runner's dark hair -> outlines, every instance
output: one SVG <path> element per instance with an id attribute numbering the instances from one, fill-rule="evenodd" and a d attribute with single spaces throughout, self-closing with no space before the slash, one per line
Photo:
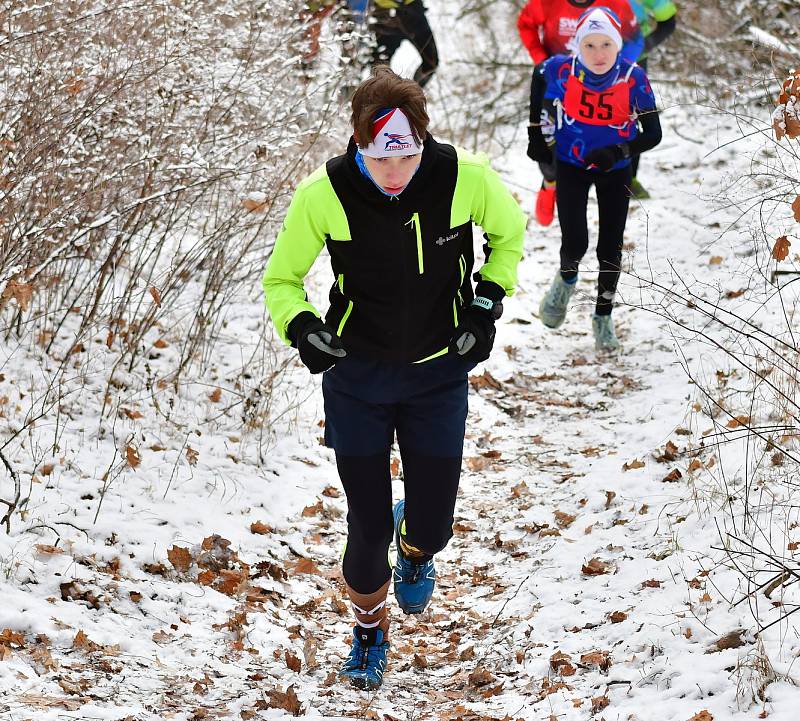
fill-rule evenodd
<path id="1" fill-rule="evenodd" d="M 382 110 L 388 108 L 400 108 L 407 117 L 416 140 L 421 143 L 427 138 L 429 119 L 426 108 L 427 101 L 423 89 L 414 81 L 400 77 L 385 65 L 378 65 L 373 68 L 371 77 L 364 81 L 356 90 L 351 101 L 352 111 L 351 120 L 355 139 L 359 146 L 364 147 L 373 141 L 372 127 L 375 117 Z"/>

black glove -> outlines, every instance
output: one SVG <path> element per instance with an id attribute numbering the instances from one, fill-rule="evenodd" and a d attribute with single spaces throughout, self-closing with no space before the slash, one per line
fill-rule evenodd
<path id="1" fill-rule="evenodd" d="M 553 158 L 552 150 L 546 143 L 540 129 L 528 126 L 528 142 L 527 153 L 528 157 L 537 162 L 552 164 Z"/>
<path id="2" fill-rule="evenodd" d="M 622 143 L 616 145 L 606 146 L 594 149 L 585 155 L 585 160 L 587 167 L 593 165 L 603 172 L 609 171 L 619 160 L 630 157 L 630 153 L 627 144 Z"/>
<path id="3" fill-rule="evenodd" d="M 477 363 L 488 359 L 492 349 L 495 337 L 495 321 L 493 312 L 474 305 L 463 310 L 460 322 L 455 331 L 448 350 Z"/>
<path id="4" fill-rule="evenodd" d="M 504 289 L 491 281 L 480 280 L 476 287 L 476 297 L 472 304 L 462 311 L 461 320 L 454 333 L 449 346 L 450 352 L 454 352 L 468 360 L 478 363 L 488 359 L 492 349 L 495 337 L 495 320 L 500 317 L 502 310 L 501 300 L 505 295 Z"/>
<path id="5" fill-rule="evenodd" d="M 298 349 L 301 360 L 313 375 L 330 369 L 340 359 L 346 356 L 341 340 L 332 328 L 324 323 L 311 312 L 305 311 L 294 318 L 289 325 L 288 334 Z"/>

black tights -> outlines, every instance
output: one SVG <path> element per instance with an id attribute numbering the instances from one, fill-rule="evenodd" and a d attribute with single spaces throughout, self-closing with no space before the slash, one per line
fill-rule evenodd
<path id="1" fill-rule="evenodd" d="M 348 539 L 343 561 L 343 575 L 348 585 L 359 593 L 371 593 L 386 583 L 391 574 L 388 559 L 388 551 L 393 535 L 392 500 L 390 461 L 390 449 L 377 455 L 362 457 L 336 455 L 337 467 L 348 500 Z M 452 535 L 453 514 L 460 476 L 461 458 L 445 458 L 416 455 L 402 452 L 405 493 L 405 539 L 414 547 L 431 556 L 444 548 Z"/>
<path id="2" fill-rule="evenodd" d="M 597 246 L 597 256 L 599 263 L 598 288 L 596 315 L 610 315 L 621 269 L 622 246 L 630 196 L 631 172 L 630 166 L 614 171 L 604 173 L 585 170 L 564 162 L 558 162 L 556 171 L 558 216 L 562 233 L 560 254 L 562 279 L 573 282 L 577 275 L 579 264 L 588 248 L 587 202 L 590 187 L 595 184 L 599 213 L 599 226 Z"/>
<path id="3" fill-rule="evenodd" d="M 396 51 L 404 40 L 409 40 L 418 52 L 422 61 L 414 75 L 414 80 L 423 87 L 433 75 L 439 64 L 438 51 L 433 34 L 425 13 L 425 8 L 421 0 L 416 0 L 408 5 L 402 5 L 393 11 L 377 8 L 373 15 L 375 21 L 374 28 L 377 45 L 373 57 L 373 64 L 388 64 Z"/>

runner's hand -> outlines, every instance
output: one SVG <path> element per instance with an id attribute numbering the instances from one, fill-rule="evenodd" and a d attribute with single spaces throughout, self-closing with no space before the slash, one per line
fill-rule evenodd
<path id="1" fill-rule="evenodd" d="M 346 356 L 341 340 L 332 328 L 324 323 L 310 312 L 304 312 L 290 323 L 290 335 L 294 335 L 293 339 L 298 350 L 301 360 L 313 375 L 321 373 L 331 368 L 337 361 Z"/>
<path id="2" fill-rule="evenodd" d="M 586 154 L 585 159 L 587 167 L 594 165 L 598 169 L 604 172 L 611 170 L 614 165 L 625 156 L 620 145 L 613 145 L 597 148 L 592 150 Z"/>
<path id="3" fill-rule="evenodd" d="M 467 359 L 477 363 L 488 359 L 492 349 L 495 337 L 495 319 L 493 311 L 474 306 L 468 306 L 462 313 L 460 322 L 454 333 L 449 346 L 449 350 Z"/>

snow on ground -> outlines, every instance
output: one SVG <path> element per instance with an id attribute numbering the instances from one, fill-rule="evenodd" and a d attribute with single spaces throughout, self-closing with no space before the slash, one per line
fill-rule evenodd
<path id="1" fill-rule="evenodd" d="M 492 359 L 473 373 L 464 471 L 452 544 L 437 558 L 438 584 L 431 608 L 419 619 L 394 612 L 392 660 L 382 690 L 370 696 L 339 684 L 332 676 L 346 653 L 351 623 L 338 573 L 346 507 L 330 452 L 320 445 L 322 407 L 318 384 L 295 361 L 281 380 L 271 408 L 276 437 L 261 443 L 258 428 L 241 428 L 254 390 L 234 387 L 225 378 L 250 354 L 264 328 L 257 279 L 231 314 L 210 376 L 176 389 L 123 373 L 109 390 L 95 381 L 101 368 L 76 365 L 76 393 L 63 399 L 59 420 L 49 418 L 32 432 L 18 471 L 35 475 L 30 510 L 0 540 L 0 718 L 12 720 L 99 719 L 122 720 L 258 718 L 487 719 L 686 721 L 796 718 L 797 689 L 785 678 L 800 648 L 794 626 L 777 626 L 764 640 L 778 678 L 765 689 L 748 604 L 730 607 L 738 577 L 711 559 L 719 537 L 702 470 L 688 471 L 690 446 L 708 469 L 721 460 L 699 444 L 710 423 L 681 365 L 670 327 L 652 314 L 624 305 L 615 313 L 626 351 L 617 357 L 598 356 L 592 347 L 590 323 L 594 278 L 588 256 L 579 295 L 562 330 L 548 332 L 536 320 L 538 302 L 556 268 L 559 231 L 530 223 L 518 294 L 507 302 Z M 735 210 L 716 213 L 708 198 L 748 169 L 740 145 L 710 152 L 739 133 L 731 118 L 675 103 L 664 112 L 665 141 L 643 161 L 640 176 L 654 196 L 630 211 L 622 295 L 634 305 L 643 295 L 636 274 L 672 284 L 672 277 L 737 290 L 737 253 L 747 237 L 746 228 L 719 238 Z M 36 391 L 36 364 L 47 362 L 36 348 L 7 349 L 0 387 L 9 424 L 23 396 Z M 539 176 L 519 145 L 493 162 L 530 210 Z M 151 356 L 154 377 L 167 376 L 174 339 L 166 327 Z M 98 423 L 96 409 L 107 391 L 120 406 L 114 427 Z M 704 346 L 680 342 L 689 363 L 717 362 Z M 319 297 L 330 272 L 321 261 L 316 270 Z M 252 383 L 256 387 L 280 361 L 282 350 Z M 394 497 L 403 495 L 399 473 Z"/>

